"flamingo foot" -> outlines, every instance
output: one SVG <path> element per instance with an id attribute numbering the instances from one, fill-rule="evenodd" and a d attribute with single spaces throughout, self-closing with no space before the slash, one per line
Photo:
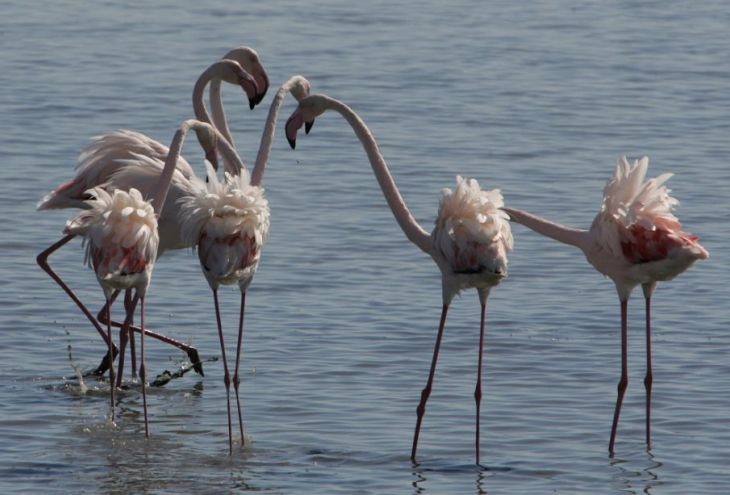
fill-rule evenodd
<path id="1" fill-rule="evenodd" d="M 111 362 L 117 357 L 119 350 L 114 344 L 112 348 L 113 352 L 113 356 L 110 361 L 109 351 L 106 353 L 101 362 L 96 369 L 92 371 L 89 375 L 96 376 L 101 376 L 109 370 Z"/>
<path id="2" fill-rule="evenodd" d="M 204 373 L 201 359 L 200 358 L 197 349 L 191 348 L 187 351 L 188 358 L 193 366 L 194 371 L 201 376 L 205 376 Z"/>

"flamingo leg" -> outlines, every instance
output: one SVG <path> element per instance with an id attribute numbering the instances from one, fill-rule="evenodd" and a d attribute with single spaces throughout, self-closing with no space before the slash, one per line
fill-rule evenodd
<path id="1" fill-rule="evenodd" d="M 443 304 L 437 337 L 436 341 L 428 379 L 426 387 L 422 391 L 420 401 L 417 410 L 417 419 L 414 436 L 411 455 L 411 460 L 415 462 L 418 441 L 422 420 L 425 413 L 425 409 L 426 403 L 431 393 L 439 351 L 448 309 L 448 304 Z"/>
<path id="2" fill-rule="evenodd" d="M 145 333 L 143 330 L 140 334 L 140 369 L 139 373 L 141 382 L 143 399 L 144 420 L 145 430 L 145 437 L 149 438 L 148 416 L 146 391 L 147 377 L 145 363 L 145 354 L 144 339 Z M 145 299 L 143 294 L 140 296 L 138 291 L 135 301 L 139 297 L 140 305 L 140 327 L 144 330 L 144 303 Z M 134 312 L 134 303 L 130 311 Z M 128 319 L 131 320 L 132 314 L 128 315 Z"/>
<path id="3" fill-rule="evenodd" d="M 613 455 L 616 434 L 620 411 L 624 396 L 625 391 L 628 384 L 627 367 L 627 299 L 621 299 L 621 376 L 617 388 L 617 399 L 614 413 L 608 452 Z"/>
<path id="4" fill-rule="evenodd" d="M 145 328 L 144 333 L 146 335 L 173 346 L 185 352 L 193 365 L 195 370 L 199 375 L 204 376 L 202 364 L 197 349 L 174 339 Z M 99 322 L 106 324 L 106 315 L 102 308 L 98 315 Z M 132 332 L 142 333 L 142 331 L 140 327 L 130 324 L 129 326 L 130 336 Z M 113 320 L 109 324 L 115 327 L 123 328 L 124 324 Z M 137 305 L 138 294 L 132 300 L 133 304 Z M 133 362 L 133 368 L 135 368 L 134 360 Z"/>
<path id="5" fill-rule="evenodd" d="M 241 297 L 238 339 L 237 344 L 236 363 L 233 378 L 233 384 L 236 397 L 238 412 L 238 417 L 241 436 L 241 445 L 245 445 L 244 428 L 242 418 L 242 410 L 239 395 L 239 388 L 240 382 L 239 373 L 244 323 L 244 316 L 246 292 L 242 290 Z"/>
<path id="6" fill-rule="evenodd" d="M 481 310 L 480 329 L 479 348 L 478 365 L 477 380 L 474 395 L 476 403 L 476 442 L 475 446 L 476 452 L 476 464 L 480 465 L 480 408 L 482 396 L 482 375 L 483 353 L 483 348 L 485 324 L 486 304 L 481 304 Z"/>
<path id="7" fill-rule="evenodd" d="M 651 449 L 651 435 L 650 431 L 651 425 L 651 399 L 653 378 L 651 352 L 651 297 L 655 284 L 645 284 L 643 287 L 645 298 L 646 341 L 646 374 L 644 379 L 644 383 L 646 391 L 646 439 L 647 449 Z"/>
<path id="8" fill-rule="evenodd" d="M 132 378 L 137 377 L 136 364 L 136 358 L 134 350 L 134 336 L 130 328 L 132 322 L 138 299 L 132 299 L 129 288 L 125 293 L 125 304 L 124 304 L 126 312 L 124 323 L 120 331 L 120 361 L 118 366 L 117 379 L 117 386 L 121 388 L 124 351 L 127 339 L 131 337 L 130 345 L 131 357 Z M 127 294 L 129 294 L 130 298 L 127 298 Z"/>
<path id="9" fill-rule="evenodd" d="M 222 354 L 222 358 L 224 369 L 224 382 L 226 390 L 227 400 L 228 429 L 229 443 L 229 455 L 232 455 L 232 429 L 230 401 L 230 386 L 231 382 L 228 368 L 221 320 L 217 293 L 217 289 L 213 289 L 213 294 L 217 325 Z"/>
<path id="10" fill-rule="evenodd" d="M 53 271 L 48 262 L 48 257 L 57 250 L 76 236 L 70 233 L 39 254 L 37 257 L 37 263 L 66 293 L 76 304 L 98 332 L 109 348 L 110 350 L 104 357 L 98 367 L 94 370 L 93 374 L 99 376 L 103 375 L 110 366 L 111 361 L 115 358 L 118 351 L 116 347 L 102 328 L 100 324 L 86 307 L 65 282 Z"/>
<path id="11" fill-rule="evenodd" d="M 119 331 L 119 348 L 118 361 L 116 375 L 116 386 L 121 387 L 123 375 L 125 356 L 125 351 L 128 340 L 128 329 L 125 327 Z M 119 294 L 120 290 L 114 290 L 110 299 L 110 304 L 113 304 Z M 125 299 L 125 311 L 128 316 L 129 310 Z M 106 313 L 106 303 L 100 312 Z M 128 321 L 128 317 L 124 318 L 126 323 Z M 96 318 L 101 321 L 103 319 L 98 317 Z"/>
<path id="12" fill-rule="evenodd" d="M 113 423 L 115 415 L 115 387 L 116 389 L 115 376 L 113 359 L 109 364 L 109 380 L 110 386 L 111 408 L 111 419 Z M 109 352 L 112 353 L 112 336 L 111 325 L 107 323 L 107 329 L 109 348 Z M 107 305 L 106 303 L 107 315 L 107 322 L 111 320 L 111 316 L 110 314 L 111 310 L 110 297 L 107 292 L 106 297 Z"/>
<path id="13" fill-rule="evenodd" d="M 134 334 L 130 327 L 133 323 L 134 317 L 134 311 L 136 307 L 136 303 L 133 301 L 131 288 L 125 291 L 125 299 L 124 303 L 130 318 L 124 322 L 127 327 L 127 333 L 129 338 L 132 375 L 133 380 L 137 376 L 136 355 L 136 348 Z M 130 312 L 130 307 L 132 308 Z"/>
<path id="14" fill-rule="evenodd" d="M 123 378 L 124 368 L 125 349 L 127 344 L 128 338 L 128 329 L 125 327 L 119 331 L 119 345 L 118 366 L 116 376 L 116 386 L 121 387 Z"/>

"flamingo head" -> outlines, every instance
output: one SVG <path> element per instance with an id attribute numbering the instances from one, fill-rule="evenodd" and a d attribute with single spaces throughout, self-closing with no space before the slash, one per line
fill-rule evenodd
<path id="1" fill-rule="evenodd" d="M 243 46 L 230 50 L 222 59 L 232 60 L 236 62 L 255 79 L 257 86 L 257 93 L 255 98 L 254 105 L 259 104 L 264 98 L 269 87 L 269 78 L 264 68 L 256 51 L 249 47 Z"/>
<path id="2" fill-rule="evenodd" d="M 305 98 L 310 95 L 311 89 L 311 84 L 307 79 L 300 75 L 296 75 L 291 78 L 291 86 L 290 91 L 292 95 L 299 103 Z"/>
<path id="3" fill-rule="evenodd" d="M 314 94 L 301 99 L 297 108 L 288 119 L 285 128 L 286 139 L 293 150 L 296 146 L 296 136 L 298 129 L 305 125 L 305 132 L 308 134 L 312 127 L 315 118 L 323 113 L 326 109 L 326 98 L 324 95 Z"/>
<path id="4" fill-rule="evenodd" d="M 232 60 L 222 60 L 212 65 L 216 70 L 218 78 L 227 83 L 241 86 L 248 97 L 250 109 L 253 109 L 257 103 L 258 93 L 258 85 L 254 77 L 239 64 Z"/>
<path id="5" fill-rule="evenodd" d="M 311 91 L 311 85 L 309 81 L 302 76 L 298 75 L 293 77 L 290 92 L 299 103 L 305 98 L 309 96 Z M 308 135 L 314 123 L 314 119 L 305 122 L 305 133 Z"/>

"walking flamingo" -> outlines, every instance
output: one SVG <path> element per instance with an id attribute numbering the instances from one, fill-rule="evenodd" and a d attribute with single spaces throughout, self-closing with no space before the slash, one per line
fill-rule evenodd
<path id="1" fill-rule="evenodd" d="M 664 184 L 673 174 L 667 173 L 645 181 L 649 160 L 646 156 L 630 165 L 623 156 L 617 163 L 614 174 L 605 187 L 602 206 L 588 231 L 567 227 L 516 209 L 503 208 L 513 220 L 545 236 L 581 249 L 591 265 L 614 282 L 618 293 L 621 309 L 621 373 L 608 450 L 613 455 L 617 427 L 624 394 L 628 383 L 627 370 L 627 303 L 632 290 L 638 285 L 642 286 L 645 300 L 647 372 L 644 381 L 646 391 L 646 444 L 650 448 L 651 389 L 653 381 L 651 359 L 651 298 L 657 282 L 670 280 L 689 268 L 695 261 L 708 258 L 709 254 L 698 242 L 698 237 L 682 232 L 680 222 L 671 212 L 679 202 L 669 195 L 670 191 Z"/>
<path id="2" fill-rule="evenodd" d="M 270 221 L 270 210 L 261 183 L 272 145 L 279 110 L 287 93 L 291 92 L 296 99 L 300 100 L 308 95 L 310 90 L 310 83 L 303 76 L 292 76 L 279 88 L 271 104 L 262 135 L 254 169 L 250 175 L 240 163 L 234 165 L 240 171 L 236 174 L 226 173 L 223 181 L 219 181 L 213 169 L 209 167 L 208 182 L 194 181 L 197 186 L 196 193 L 182 198 L 178 217 L 185 243 L 196 248 L 203 273 L 213 293 L 214 306 L 224 368 L 224 383 L 226 388 L 229 442 L 229 454 L 233 447 L 230 405 L 230 384 L 234 386 L 242 446 L 245 440 L 239 392 L 240 380 L 239 374 L 243 335 L 246 294 L 258 267 L 262 250 L 267 238 Z M 241 294 L 235 370 L 231 381 L 226 354 L 218 296 L 219 285 L 238 284 Z"/>
<path id="3" fill-rule="evenodd" d="M 89 190 L 92 199 L 87 200 L 88 209 L 83 211 L 67 223 L 64 233 L 68 235 L 81 235 L 86 242 L 86 260 L 94 269 L 97 279 L 105 294 L 107 317 L 107 339 L 110 355 L 112 339 L 111 330 L 110 301 L 113 291 L 134 289 L 140 302 L 141 353 L 140 376 L 142 385 L 145 428 L 145 436 L 149 437 L 146 391 L 146 377 L 144 345 L 144 308 L 145 294 L 149 286 L 160 240 L 157 221 L 170 188 L 185 135 L 192 128 L 200 135 L 200 142 L 214 142 L 213 126 L 192 120 L 183 123 L 175 135 L 151 202 L 144 200 L 140 191 L 134 188 L 127 190 L 116 188 L 111 193 L 100 187 Z M 110 364 L 111 417 L 114 418 L 114 391 L 116 387 L 113 359 Z M 126 310 L 134 312 L 134 304 Z M 131 319 L 132 314 L 127 314 L 127 320 Z"/>
<path id="4" fill-rule="evenodd" d="M 455 190 L 443 189 L 435 226 L 430 235 L 417 223 L 403 200 L 372 134 L 360 117 L 344 103 L 324 95 L 313 95 L 302 100 L 286 124 L 286 135 L 291 147 L 295 149 L 297 129 L 329 109 L 336 111 L 350 124 L 363 146 L 387 202 L 407 238 L 432 258 L 441 271 L 443 306 L 427 384 L 423 390 L 417 410 L 417 419 L 410 458 L 415 462 L 421 424 L 434 379 L 436 365 L 448 309 L 453 297 L 463 289 L 476 288 L 481 305 L 481 313 L 477 381 L 474 394 L 476 405 L 476 461 L 479 465 L 480 453 L 479 445 L 482 360 L 486 304 L 490 290 L 507 276 L 507 253 L 514 246 L 507 215 L 499 209 L 503 204 L 503 198 L 499 190 L 483 191 L 475 179 L 467 179 L 457 176 Z"/>
<path id="5" fill-rule="evenodd" d="M 38 204 L 38 210 L 57 208 L 87 207 L 84 201 L 88 199 L 87 190 L 103 184 L 112 189 L 117 186 L 112 178 L 125 160 L 137 155 L 145 155 L 163 161 L 168 154 L 167 147 L 143 134 L 123 130 L 97 137 L 81 154 L 75 178 L 63 184 L 44 197 Z M 202 73 L 195 85 L 193 93 L 193 106 L 197 117 L 206 123 L 211 120 L 203 102 L 204 89 L 208 82 L 220 80 L 239 85 L 246 91 L 252 106 L 264 95 L 259 93 L 255 77 L 250 75 L 240 64 L 231 60 L 223 60 L 213 64 Z M 38 263 L 61 287 L 77 305 L 106 341 L 103 330 L 85 306 L 48 264 L 48 257 L 74 237 L 67 235 L 42 252 L 37 259 Z M 187 247 L 180 241 L 174 212 L 178 209 L 173 203 L 160 220 L 161 243 L 159 253 L 163 253 L 168 249 Z M 204 374 L 196 349 L 164 336 L 146 330 L 149 335 L 172 344 L 185 351 L 199 374 Z M 191 179 L 195 174 L 187 161 L 180 157 L 176 166 L 185 179 Z M 112 354 L 106 356 L 94 373 L 103 374 L 116 352 L 116 347 L 112 345 Z M 258 78 L 269 81 L 256 57 L 256 64 L 250 64 Z M 217 154 L 214 149 L 202 142 L 207 158 L 215 163 Z M 141 179 L 150 181 L 152 187 L 158 178 L 140 169 Z M 123 327 L 121 345 L 123 350 L 126 340 L 126 326 L 112 323 Z M 105 307 L 99 314 L 105 314 Z M 134 362 L 134 348 L 131 356 Z M 243 48 L 237 52 L 246 52 Z M 134 330 L 138 331 L 136 327 L 130 326 Z"/>

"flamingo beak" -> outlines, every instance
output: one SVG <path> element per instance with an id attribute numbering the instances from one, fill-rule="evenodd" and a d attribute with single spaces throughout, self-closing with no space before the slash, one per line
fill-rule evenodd
<path id="1" fill-rule="evenodd" d="M 307 134 L 308 135 L 314 124 L 314 119 L 310 120 L 312 121 L 306 122 L 305 123 L 305 134 Z"/>
<path id="2" fill-rule="evenodd" d="M 264 98 L 269 88 L 269 81 L 268 76 L 262 66 L 256 75 L 254 76 L 258 87 L 262 89 L 261 93 L 257 96 L 256 100 L 256 104 L 259 104 Z"/>
<path id="3" fill-rule="evenodd" d="M 296 148 L 296 136 L 298 128 L 301 126 L 301 116 L 296 112 L 294 112 L 287 121 L 285 127 L 285 132 L 286 138 L 291 148 L 294 149 Z"/>
<path id="4" fill-rule="evenodd" d="M 256 82 L 253 78 L 248 79 L 241 77 L 238 82 L 246 94 L 249 102 L 249 106 L 252 111 L 256 105 L 260 100 L 258 94 L 258 86 Z"/>
<path id="5" fill-rule="evenodd" d="M 285 127 L 285 134 L 288 142 L 291 148 L 295 150 L 296 144 L 296 138 L 297 132 L 305 123 L 301 110 L 298 107 L 291 115 L 287 121 Z"/>

